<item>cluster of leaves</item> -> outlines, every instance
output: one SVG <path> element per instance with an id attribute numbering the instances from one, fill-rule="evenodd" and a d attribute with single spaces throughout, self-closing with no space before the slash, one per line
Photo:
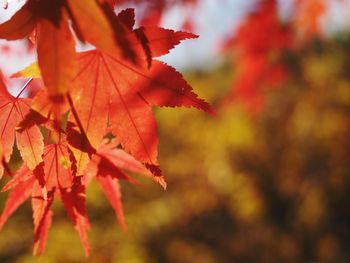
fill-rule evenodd
<path id="1" fill-rule="evenodd" d="M 134 9 L 127 9 L 116 15 L 112 9 L 116 1 L 78 0 L 29 0 L 7 21 L 0 25 L 0 39 L 12 40 L 30 38 L 37 52 L 38 61 L 13 76 L 30 78 L 16 98 L 10 94 L 1 80 L 0 85 L 0 132 L 1 158 L 0 171 L 1 175 L 6 172 L 11 178 L 2 191 L 12 189 L 0 219 L 1 228 L 10 215 L 25 201 L 31 197 L 32 202 L 34 226 L 34 254 L 41 254 L 44 250 L 47 234 L 51 224 L 53 213 L 50 208 L 55 197 L 59 196 L 70 218 L 79 234 L 86 253 L 89 253 L 87 232 L 89 227 L 85 204 L 85 190 L 93 178 L 96 178 L 112 205 L 121 226 L 125 228 L 118 180 L 122 179 L 135 183 L 136 181 L 127 175 L 124 170 L 140 173 L 152 177 L 165 188 L 166 186 L 157 159 L 157 148 L 158 142 L 155 119 L 152 110 L 152 106 L 187 107 L 194 107 L 213 114 L 211 107 L 194 93 L 189 85 L 174 68 L 153 59 L 165 54 L 182 40 L 196 38 L 193 34 L 151 26 L 134 29 L 135 18 Z M 15 172 L 11 171 L 8 164 L 12 155 L 15 142 L 23 160 L 23 165 Z M 32 92 L 30 83 L 33 79 L 41 79 L 44 85 L 38 92 Z M 77 42 L 91 44 L 95 48 L 84 52 L 76 52 Z M 32 94 L 30 98 L 21 98 L 22 93 Z"/>
<path id="2" fill-rule="evenodd" d="M 280 86 L 287 81 L 292 69 L 288 67 L 287 59 L 297 52 L 311 40 L 324 34 L 321 25 L 321 20 L 327 9 L 326 1 L 322 0 L 297 0 L 294 4 L 294 9 L 291 16 L 282 20 L 279 14 L 278 6 L 278 1 L 274 0 L 263 0 L 258 2 L 256 9 L 252 12 L 240 26 L 235 35 L 230 39 L 226 41 L 224 48 L 225 52 L 232 51 L 234 64 L 238 66 L 238 72 L 234 82 L 232 90 L 225 100 L 225 104 L 231 104 L 235 102 L 243 102 L 251 112 L 255 113 L 261 111 L 263 107 L 266 91 Z"/>
<path id="3" fill-rule="evenodd" d="M 349 131 L 350 123 L 349 38 L 343 42 L 338 38 L 309 46 L 298 53 L 293 62 L 294 74 L 283 87 L 269 91 L 262 112 L 253 119 L 239 104 L 220 110 L 218 118 L 210 118 L 198 111 L 163 109 L 156 112 L 160 137 L 159 156 L 163 169 L 167 171 L 167 182 L 170 186 L 163 196 L 160 187 L 143 177 L 144 187 L 138 187 L 122 182 L 124 202 L 129 227 L 127 235 L 119 234 L 113 223 L 115 218 L 96 182 L 91 184 L 88 189 L 87 205 L 89 209 L 89 217 L 93 225 L 89 238 L 92 248 L 89 262 L 183 262 L 190 263 L 194 261 L 207 262 L 345 262 L 349 261 L 348 245 L 350 241 L 350 216 L 348 207 L 350 162 Z M 31 210 L 28 205 L 18 212 L 0 237 L 0 262 L 33 262 L 37 260 L 28 254 L 31 244 L 31 222 L 26 219 Z M 57 260 L 67 262 L 86 262 L 75 235 L 69 235 L 70 224 L 55 206 L 55 224 L 49 235 L 49 246 L 40 260 L 45 263 Z M 220 102 L 231 81 L 232 68 L 223 65 L 209 74 L 196 71 L 186 73 L 186 78 L 197 91 L 214 103 Z M 68 246 L 72 252 L 66 253 Z"/>

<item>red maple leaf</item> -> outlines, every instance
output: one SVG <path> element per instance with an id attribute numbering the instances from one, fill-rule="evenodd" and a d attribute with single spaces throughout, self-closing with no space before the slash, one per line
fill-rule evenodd
<path id="1" fill-rule="evenodd" d="M 60 197 L 69 216 L 80 236 L 85 252 L 89 253 L 87 232 L 89 227 L 85 204 L 85 190 L 92 178 L 96 178 L 110 203 L 122 228 L 126 228 L 122 209 L 119 179 L 135 182 L 124 170 L 140 173 L 153 178 L 165 188 L 166 184 L 162 176 L 157 160 L 157 145 L 156 122 L 153 115 L 152 106 L 177 106 L 194 107 L 213 114 L 211 107 L 194 93 L 192 89 L 177 71 L 169 66 L 152 58 L 165 54 L 182 40 L 197 37 L 193 34 L 152 27 L 134 29 L 134 10 L 128 9 L 116 16 L 109 6 L 93 0 L 81 1 L 74 0 L 61 1 L 29 0 L 10 20 L 0 25 L 0 38 L 15 39 L 26 37 L 35 29 L 37 34 L 38 61 L 15 76 L 42 77 L 45 87 L 32 99 L 13 98 L 3 85 L 0 90 L 0 118 L 6 119 L 3 130 L 6 134 L 0 142 L 2 149 L 0 156 L 2 160 L 0 168 L 5 167 L 11 153 L 15 134 L 25 163 L 13 176 L 3 190 L 12 189 L 0 219 L 1 228 L 10 215 L 26 200 L 31 197 L 32 201 L 34 226 L 34 254 L 41 254 L 44 250 L 47 234 L 52 222 L 51 204 L 56 196 Z M 71 33 L 70 23 L 79 39 L 93 44 L 97 49 L 77 54 L 74 49 L 75 43 Z M 44 150 L 43 137 L 39 131 L 38 126 L 47 131 Z M 33 135 L 28 137 L 27 143 L 22 143 L 26 134 Z M 11 146 L 3 144 L 7 140 L 11 140 Z"/>
<path id="2" fill-rule="evenodd" d="M 129 40 L 137 37 L 129 33 L 126 27 L 122 27 L 119 21 L 113 17 L 113 11 L 108 8 L 108 6 L 101 4 L 94 0 L 54 0 L 50 1 L 44 0 L 29 0 L 20 10 L 15 13 L 11 19 L 0 25 L 0 38 L 11 40 L 19 39 L 30 36 L 34 30 L 36 30 L 38 62 L 43 80 L 50 97 L 55 101 L 63 95 L 70 89 L 70 85 L 75 73 L 75 42 L 68 24 L 71 22 L 76 35 L 82 42 L 88 42 L 103 51 L 112 54 L 123 54 L 125 59 L 129 59 L 135 62 L 136 54 L 130 46 Z"/>
<path id="3" fill-rule="evenodd" d="M 320 20 L 327 10 L 325 0 L 296 0 L 296 12 L 295 16 L 296 28 L 300 30 L 303 34 L 305 36 L 309 38 L 321 33 L 321 27 Z"/>
<path id="4" fill-rule="evenodd" d="M 93 178 L 96 178 L 107 198 L 111 204 L 115 212 L 116 217 L 122 229 L 126 230 L 126 226 L 122 208 L 121 195 L 119 183 L 119 180 L 126 180 L 132 183 L 138 183 L 136 180 L 128 176 L 124 171 L 128 171 L 141 174 L 155 178 L 159 178 L 158 182 L 166 189 L 166 182 L 160 177 L 153 177 L 149 171 L 131 156 L 122 150 L 115 148 L 116 144 L 112 143 L 113 144 L 103 144 L 98 150 L 91 160 L 85 172 L 84 176 L 85 184 L 88 185 Z"/>
<path id="5" fill-rule="evenodd" d="M 293 45 L 292 31 L 290 26 L 281 22 L 278 16 L 276 0 L 265 0 L 260 2 L 257 10 L 248 16 L 244 23 L 239 27 L 235 36 L 226 43 L 225 49 L 233 49 L 234 63 L 238 65 L 238 74 L 234 82 L 231 94 L 225 100 L 224 104 L 230 104 L 234 101 L 240 101 L 244 103 L 251 112 L 257 112 L 261 110 L 264 100 L 264 94 L 267 88 L 276 87 L 282 83 L 289 74 L 282 60 L 284 52 L 291 49 Z"/>
<path id="6" fill-rule="evenodd" d="M 197 37 L 191 33 L 177 32 L 156 27 L 149 27 L 132 30 L 134 24 L 134 13 L 132 9 L 127 9 L 119 14 L 117 18 L 123 22 L 124 27 L 128 27 L 132 34 L 140 36 L 141 40 L 132 39 L 128 40 L 132 45 L 134 50 L 139 50 L 140 64 L 136 65 L 122 56 L 112 55 L 98 50 L 94 50 L 81 53 L 76 57 L 77 74 L 73 80 L 74 84 L 68 99 L 72 112 L 70 119 L 72 123 L 76 123 L 76 131 L 81 133 L 77 136 L 68 135 L 69 139 L 75 137 L 72 150 L 77 160 L 78 174 L 82 174 L 89 161 L 89 157 L 93 152 L 86 151 L 86 145 L 90 149 L 96 149 L 101 143 L 108 130 L 116 137 L 126 151 L 131 153 L 136 159 L 142 162 L 157 176 L 161 175 L 157 160 L 157 147 L 158 141 L 156 133 L 156 125 L 151 106 L 177 106 L 196 107 L 212 114 L 214 113 L 210 106 L 196 95 L 188 84 L 176 70 L 165 64 L 155 60 L 149 61 L 148 53 L 154 58 L 165 54 L 182 40 Z M 46 112 L 46 118 L 52 110 L 49 98 L 40 93 L 33 103 L 40 101 L 40 105 L 32 108 L 39 113 Z M 34 72 L 35 65 L 31 65 L 29 69 L 25 69 L 22 73 L 23 77 Z M 148 51 L 143 48 L 146 44 Z"/>
<path id="7" fill-rule="evenodd" d="M 150 176 L 152 175 L 138 162 L 134 158 L 123 151 L 115 148 L 115 144 L 103 145 L 97 152 L 91 160 L 84 176 L 80 177 L 75 176 L 75 162 L 64 140 L 57 143 L 47 145 L 43 157 L 43 162 L 33 171 L 26 166 L 24 166 L 17 171 L 12 178 L 4 187 L 2 191 L 12 190 L 7 200 L 2 214 L 0 218 L 0 230 L 7 220 L 19 206 L 31 197 L 32 201 L 34 228 L 34 235 L 35 239 L 33 251 L 34 254 L 42 254 L 44 250 L 48 231 L 51 224 L 53 213 L 50 208 L 56 194 L 60 196 L 68 215 L 78 232 L 86 254 L 89 255 L 89 247 L 87 233 L 90 227 L 86 212 L 85 203 L 85 189 L 89 184 L 92 179 L 96 178 L 107 198 L 110 202 L 114 210 L 121 227 L 126 229 L 122 208 L 121 195 L 119 188 L 119 179 L 126 180 L 134 183 L 138 181 L 125 174 L 124 170 L 140 173 Z"/>
<path id="8" fill-rule="evenodd" d="M 8 162 L 12 153 L 15 139 L 16 137 L 17 146 L 25 163 L 33 170 L 42 160 L 41 156 L 44 148 L 43 137 L 38 127 L 34 126 L 22 132 L 16 132 L 15 129 L 18 124 L 24 119 L 30 108 L 31 99 L 18 98 L 26 88 L 30 81 L 28 81 L 19 94 L 14 98 L 7 90 L 0 78 L 0 143 L 2 146 L 2 155 L 5 161 Z M 3 176 L 1 172 L 0 177 Z"/>

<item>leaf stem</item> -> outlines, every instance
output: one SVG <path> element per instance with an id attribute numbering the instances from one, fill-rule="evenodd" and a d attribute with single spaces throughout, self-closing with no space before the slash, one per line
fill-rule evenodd
<path id="1" fill-rule="evenodd" d="M 24 85 L 22 89 L 16 97 L 16 99 L 18 99 L 29 85 L 32 81 L 33 79 L 34 78 L 30 78 Z"/>

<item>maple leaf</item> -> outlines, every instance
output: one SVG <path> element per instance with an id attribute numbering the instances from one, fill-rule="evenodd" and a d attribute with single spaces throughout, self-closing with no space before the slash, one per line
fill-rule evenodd
<path id="1" fill-rule="evenodd" d="M 7 199 L 2 213 L 0 217 L 0 228 L 1 230 L 8 219 L 17 209 L 20 206 L 31 196 L 33 187 L 35 182 L 35 178 L 32 175 L 30 170 L 26 167 L 25 169 L 21 169 L 16 173 L 14 178 L 4 187 L 2 191 L 7 191 L 5 190 L 13 189 Z"/>
<path id="2" fill-rule="evenodd" d="M 85 202 L 86 195 L 85 194 L 85 186 L 81 182 L 81 177 L 75 177 L 73 187 L 68 189 L 62 188 L 60 190 L 60 196 L 67 212 L 70 218 L 79 234 L 82 243 L 85 250 L 86 255 L 89 255 L 89 250 L 90 250 L 88 241 L 87 232 L 89 230 L 90 226 L 89 222 L 87 218 Z"/>
<path id="3" fill-rule="evenodd" d="M 147 55 L 143 56 L 144 67 L 136 66 L 122 57 L 112 56 L 98 50 L 81 53 L 78 58 L 78 74 L 73 82 L 77 88 L 77 94 L 73 94 L 79 119 L 92 146 L 99 145 L 106 132 L 108 118 L 110 125 L 110 130 L 118 139 L 125 150 L 130 153 L 138 160 L 146 164 L 156 175 L 160 175 L 157 160 L 157 147 L 158 141 L 156 133 L 156 123 L 150 106 L 178 106 L 195 107 L 213 114 L 211 107 L 193 93 L 191 88 L 176 70 L 161 62 L 153 60 L 150 68 L 147 67 Z M 156 28 L 144 28 L 142 32 L 146 38 L 152 56 L 159 56 L 166 53 L 183 39 L 196 37 L 191 34 Z M 121 20 L 125 21 L 125 25 L 130 27 L 134 24 L 132 20 L 134 17 L 133 10 L 130 9 L 122 13 Z M 134 48 L 143 50 L 142 43 L 133 41 Z M 100 114 L 109 112 L 109 115 Z"/>
<path id="4" fill-rule="evenodd" d="M 88 185 L 92 179 L 98 176 L 110 175 L 119 180 L 125 180 L 132 183 L 137 184 L 139 183 L 136 180 L 127 175 L 122 169 L 147 175 L 149 174 L 149 171 L 137 161 L 129 155 L 120 149 L 115 149 L 108 148 L 108 151 L 102 150 L 106 146 L 102 146 L 92 158 L 90 161 L 84 174 L 84 181 L 85 185 Z"/>
<path id="5" fill-rule="evenodd" d="M 50 96 L 54 102 L 60 102 L 63 96 L 69 89 L 72 79 L 75 74 L 75 42 L 68 24 L 71 21 L 76 34 L 82 42 L 87 41 L 105 52 L 113 54 L 115 53 L 124 54 L 126 58 L 135 61 L 135 52 L 130 48 L 129 39 L 133 39 L 133 35 L 129 33 L 126 27 L 122 27 L 119 21 L 111 15 L 111 11 L 108 7 L 93 0 L 55 0 L 51 1 L 41 0 L 29 0 L 11 19 L 0 25 L 0 37 L 9 40 L 14 40 L 23 38 L 29 36 L 34 29 L 38 38 L 37 43 L 38 62 L 43 80 Z"/>
<path id="6" fill-rule="evenodd" d="M 38 255 L 42 254 L 45 247 L 47 235 L 52 222 L 53 212 L 49 209 L 54 199 L 55 194 L 59 195 L 70 218 L 78 232 L 86 254 L 89 255 L 89 247 L 87 233 L 90 227 L 86 213 L 85 200 L 85 188 L 93 178 L 96 178 L 107 198 L 110 202 L 114 210 L 121 228 L 125 230 L 126 226 L 122 209 L 121 196 L 119 185 L 119 180 L 126 180 L 132 183 L 137 183 L 137 181 L 126 174 L 123 170 L 140 173 L 150 177 L 151 174 L 144 166 L 122 150 L 115 148 L 116 143 L 103 144 L 91 160 L 83 177 L 75 177 L 75 161 L 67 146 L 63 133 L 60 139 L 57 143 L 46 145 L 43 157 L 43 162 L 33 171 L 24 165 L 15 173 L 10 181 L 3 187 L 2 191 L 12 190 L 7 200 L 2 214 L 0 217 L 0 230 L 7 220 L 19 206 L 31 197 L 32 201 L 32 205 L 34 226 L 34 239 L 33 254 Z"/>
<path id="7" fill-rule="evenodd" d="M 234 81 L 233 88 L 230 95 L 225 98 L 224 105 L 230 105 L 232 102 L 239 101 L 243 102 L 252 113 L 256 113 L 260 111 L 264 102 L 264 93 L 267 87 L 276 87 L 282 83 L 288 77 L 288 72 L 282 60 L 285 51 L 292 49 L 293 45 L 292 32 L 290 25 L 282 23 L 278 17 L 277 6 L 277 1 L 273 0 L 260 1 L 258 9 L 247 17 L 246 21 L 239 27 L 235 36 L 227 41 L 225 49 L 233 49 L 235 63 L 239 64 L 238 74 Z"/>
<path id="8" fill-rule="evenodd" d="M 38 62 L 42 77 L 49 95 L 57 102 L 57 97 L 59 97 L 66 93 L 70 88 L 72 80 L 75 74 L 75 42 L 68 26 L 68 18 L 64 11 L 62 13 L 62 18 L 57 25 L 46 19 L 41 20 L 38 27 L 38 46 L 37 44 Z"/>
<path id="9" fill-rule="evenodd" d="M 43 162 L 34 170 L 34 174 L 43 190 L 44 196 L 47 191 L 51 191 L 55 188 L 67 188 L 71 187 L 75 173 L 73 165 L 74 165 L 71 160 L 71 154 L 66 144 L 61 140 L 54 144 L 50 144 L 46 146 L 44 151 L 43 158 Z"/>
<path id="10" fill-rule="evenodd" d="M 6 162 L 8 162 L 12 153 L 15 139 L 16 138 L 18 148 L 23 159 L 30 169 L 34 169 L 42 160 L 41 156 L 44 148 L 43 137 L 38 127 L 34 126 L 20 133 L 15 131 L 16 126 L 24 119 L 25 115 L 29 112 L 31 99 L 18 98 L 28 85 L 30 81 L 27 82 L 17 97 L 13 97 L 7 90 L 4 84 L 0 80 L 0 142 L 2 146 L 2 154 Z"/>
<path id="11" fill-rule="evenodd" d="M 142 162 L 157 176 L 161 174 L 157 160 L 157 148 L 158 140 L 156 132 L 156 123 L 152 111 L 152 106 L 176 106 L 195 107 L 214 115 L 214 112 L 206 102 L 198 98 L 189 85 L 175 69 L 161 62 L 155 60 L 149 61 L 149 57 L 144 47 L 145 44 L 154 58 L 165 54 L 182 40 L 197 37 L 192 34 L 184 32 L 177 32 L 156 27 L 148 27 L 133 30 L 133 35 L 143 36 L 142 41 L 132 38 L 130 40 L 134 50 L 140 50 L 139 55 L 143 63 L 136 65 L 122 56 L 111 55 L 99 50 L 94 50 L 81 53 L 77 56 L 77 74 L 74 79 L 71 94 L 68 99 L 72 113 L 69 121 L 76 123 L 80 133 L 80 143 L 74 143 L 76 147 L 71 149 L 76 157 L 78 165 L 78 174 L 82 174 L 88 163 L 91 154 L 83 150 L 87 144 L 96 149 L 101 143 L 106 134 L 108 121 L 110 125 L 109 130 L 116 136 L 125 150 L 130 153 L 138 160 Z M 135 15 L 133 9 L 127 9 L 117 16 L 124 26 L 132 30 Z M 27 76 L 35 71 L 36 66 L 32 65 L 16 75 Z M 41 103 L 45 107 L 51 103 Z"/>
<path id="12" fill-rule="evenodd" d="M 34 255 L 43 253 L 45 246 L 48 230 L 51 224 L 52 218 L 52 211 L 49 210 L 49 208 L 52 203 L 53 199 L 51 194 L 49 200 L 48 198 L 44 199 L 39 192 L 42 192 L 34 189 L 41 189 L 35 179 L 34 175 L 28 178 L 30 179 L 26 179 L 19 177 L 25 175 L 22 173 L 17 176 L 15 180 L 10 182 L 13 188 L 5 204 L 5 206 L 0 218 L 0 230 L 4 224 L 17 208 L 21 205 L 28 199 L 32 196 L 33 222 L 34 220 L 34 242 L 33 253 Z"/>
<path id="13" fill-rule="evenodd" d="M 296 4 L 296 12 L 295 19 L 296 27 L 300 29 L 306 37 L 312 37 L 317 34 L 321 33 L 321 26 L 320 21 L 321 17 L 325 14 L 326 10 L 326 4 L 324 0 L 307 0 L 309 1 L 301 0 L 297 0 L 295 4 Z"/>
<path id="14" fill-rule="evenodd" d="M 43 254 L 45 248 L 47 236 L 52 223 L 53 212 L 49 209 L 52 204 L 54 199 L 54 191 L 50 191 L 48 195 L 44 198 L 42 195 L 41 188 L 37 182 L 33 187 L 32 194 L 32 207 L 34 227 L 34 238 L 33 255 L 39 255 Z"/>
<path id="15" fill-rule="evenodd" d="M 21 167 L 9 182 L 4 186 L 3 191 L 13 189 L 7 200 L 2 214 L 0 218 L 0 229 L 14 211 L 29 198 L 32 197 L 32 203 L 34 227 L 34 241 L 33 254 L 41 254 L 44 250 L 47 235 L 52 219 L 52 212 L 50 209 L 55 193 L 60 196 L 67 212 L 79 234 L 86 253 L 88 256 L 89 250 L 86 231 L 89 225 L 85 210 L 85 206 L 84 187 L 81 183 L 81 178 L 73 177 L 74 171 L 73 165 L 69 160 L 68 148 L 62 141 L 46 146 L 42 164 L 33 171 L 26 166 Z"/>
<path id="16" fill-rule="evenodd" d="M 93 178 L 96 178 L 104 193 L 114 209 L 116 217 L 122 229 L 126 230 L 126 226 L 122 206 L 119 180 L 125 180 L 134 183 L 138 183 L 136 180 L 128 176 L 124 171 L 124 170 L 145 175 L 159 180 L 155 180 L 162 185 L 165 190 L 166 184 L 163 177 L 153 177 L 151 173 L 138 161 L 121 149 L 115 148 L 117 143 L 109 143 L 107 144 L 102 144 L 91 160 L 84 174 L 84 184 L 88 185 Z"/>
<path id="17" fill-rule="evenodd" d="M 53 200 L 52 192 L 49 197 L 44 199 L 41 195 L 40 187 L 31 170 L 26 166 L 22 166 L 15 174 L 13 178 L 3 187 L 2 191 L 12 190 L 6 202 L 2 213 L 0 217 L 0 228 L 1 230 L 8 219 L 17 209 L 20 206 L 28 199 L 32 196 L 33 219 L 34 223 L 34 233 L 35 239 L 34 243 L 33 254 L 42 254 L 44 250 L 45 246 L 48 229 L 51 224 L 52 212 L 48 210 Z"/>
<path id="18" fill-rule="evenodd" d="M 111 131 L 118 139 L 126 151 L 130 152 L 135 158 L 154 168 L 158 167 L 157 160 L 157 146 L 156 123 L 150 105 L 165 106 L 193 106 L 211 112 L 210 106 L 193 94 L 190 87 L 174 69 L 160 62 L 153 61 L 151 69 L 135 68 L 126 62 L 98 51 L 90 51 L 80 55 L 80 62 L 83 69 L 76 80 L 76 87 L 82 87 L 81 95 L 76 96 L 76 110 L 85 132 L 92 145 L 98 145 L 106 132 L 108 118 L 111 125 Z M 107 111 L 109 116 L 105 114 Z"/>
<path id="19" fill-rule="evenodd" d="M 9 40 L 13 40 L 23 38 L 29 35 L 35 28 L 38 33 L 38 44 L 37 48 L 39 65 L 42 72 L 43 80 L 51 96 L 56 96 L 64 94 L 68 90 L 72 74 L 74 75 L 74 65 L 75 43 L 68 26 L 68 17 L 67 12 L 62 1 L 58 0 L 52 1 L 37 1 L 29 0 L 11 19 L 0 25 L 0 37 Z"/>
<path id="20" fill-rule="evenodd" d="M 10 20 L 0 25 L 0 38 L 16 39 L 28 36 L 34 29 L 37 35 L 38 61 L 14 76 L 43 78 L 45 89 L 40 90 L 33 99 L 21 99 L 10 95 L 4 86 L 0 90 L 0 119 L 8 117 L 9 122 L 5 122 L 6 139 L 10 138 L 11 143 L 2 150 L 3 159 L 7 161 L 11 155 L 15 133 L 17 138 L 17 143 L 25 163 L 12 177 L 2 190 L 12 189 L 0 219 L 0 227 L 4 224 L 10 215 L 26 200 L 31 197 L 34 223 L 34 254 L 43 254 L 48 232 L 52 222 L 53 213 L 50 208 L 56 194 L 60 197 L 69 216 L 78 232 L 86 254 L 90 254 L 87 233 L 90 227 L 86 212 L 85 199 L 85 190 L 92 178 L 96 179 L 113 208 L 121 228 L 126 229 L 122 206 L 119 180 L 126 180 L 132 183 L 138 183 L 135 179 L 127 175 L 124 170 L 143 174 L 152 178 L 166 188 L 166 184 L 160 170 L 157 159 L 157 151 L 158 139 L 156 131 L 156 123 L 152 110 L 153 106 L 177 106 L 194 107 L 215 114 L 207 102 L 197 97 L 180 73 L 166 64 L 152 59 L 167 53 L 183 40 L 197 37 L 191 33 L 177 32 L 156 27 L 149 27 L 134 29 L 135 15 L 133 9 L 127 9 L 116 15 L 105 2 L 94 1 L 53 0 L 51 10 L 45 10 L 52 3 L 42 0 L 29 0 Z M 29 155 L 27 144 L 21 143 L 21 137 L 33 130 L 39 133 L 34 134 L 41 144 L 33 144 L 38 158 L 33 162 L 33 155 Z M 74 47 L 75 43 L 71 33 L 72 28 L 79 39 L 94 44 L 97 49 L 76 54 Z M 45 148 L 38 125 L 48 132 Z M 12 113 L 18 111 L 24 114 L 17 115 Z M 106 144 L 106 137 L 112 140 Z M 102 30 L 106 37 L 102 37 Z"/>
<path id="21" fill-rule="evenodd" d="M 118 179 L 115 178 L 108 174 L 109 175 L 101 176 L 96 176 L 97 180 L 102 188 L 107 198 L 111 204 L 115 212 L 116 217 L 122 229 L 126 231 L 127 227 L 125 223 L 124 215 L 122 207 L 121 196 L 120 188 Z"/>

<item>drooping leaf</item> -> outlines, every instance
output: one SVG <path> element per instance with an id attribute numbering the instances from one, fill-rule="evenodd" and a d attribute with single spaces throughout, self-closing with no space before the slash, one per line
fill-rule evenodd
<path id="1" fill-rule="evenodd" d="M 42 255 L 44 251 L 47 237 L 48 231 L 51 225 L 53 213 L 50 209 L 51 204 L 52 206 L 54 191 L 49 192 L 46 198 L 43 197 L 39 184 L 35 184 L 33 188 L 32 197 L 32 205 L 34 228 L 34 238 L 33 255 Z"/>
<path id="2" fill-rule="evenodd" d="M 86 212 L 85 201 L 86 196 L 85 193 L 85 188 L 81 182 L 81 177 L 76 177 L 73 185 L 71 189 L 61 189 L 60 194 L 62 201 L 67 212 L 70 218 L 79 234 L 82 243 L 85 251 L 86 255 L 89 255 L 90 249 L 88 241 L 87 231 L 89 230 L 90 226 L 87 216 Z"/>
<path id="3" fill-rule="evenodd" d="M 115 142 L 108 144 L 102 144 L 90 161 L 86 170 L 84 174 L 84 184 L 88 185 L 92 179 L 98 176 L 111 176 L 119 180 L 125 180 L 135 184 L 139 184 L 136 180 L 126 174 L 124 171 L 134 172 L 140 174 L 147 176 L 152 176 L 149 170 L 148 170 L 138 161 L 134 159 L 131 155 L 127 154 L 124 150 L 116 148 Z"/>
<path id="4" fill-rule="evenodd" d="M 0 95 L 0 141 L 3 146 L 3 155 L 6 161 L 9 161 L 12 151 L 15 137 L 16 137 L 17 145 L 24 160 L 30 169 L 34 169 L 42 160 L 41 154 L 42 155 L 44 146 L 43 137 L 38 127 L 34 126 L 22 132 L 15 132 L 15 127 L 22 121 L 23 121 L 30 108 L 30 99 L 24 99 L 11 96 L 7 91 L 5 87 Z"/>
<path id="5" fill-rule="evenodd" d="M 32 176 L 33 178 L 33 171 L 30 170 L 27 165 L 22 165 L 13 175 L 10 181 L 8 181 L 6 185 L 2 188 L 1 192 L 4 192 L 14 188 L 15 186 L 24 181 L 29 180 Z"/>
<path id="6" fill-rule="evenodd" d="M 37 51 L 38 53 L 38 62 L 43 80 L 49 95 L 57 103 L 57 97 L 63 96 L 71 87 L 71 83 L 75 74 L 75 42 L 69 28 L 67 15 L 62 10 L 62 17 L 58 25 L 56 25 L 51 21 L 47 19 L 41 19 L 39 25 L 39 34 Z"/>
<path id="7" fill-rule="evenodd" d="M 106 159 L 111 162 L 114 166 L 118 167 L 121 169 L 135 173 L 137 173 L 150 176 L 151 175 L 147 169 L 138 161 L 133 157 L 125 152 L 124 150 L 117 148 L 118 144 L 113 142 L 106 144 L 102 144 L 98 149 L 97 154 L 98 156 Z"/>
<path id="8" fill-rule="evenodd" d="M 32 196 L 32 203 L 34 227 L 34 243 L 33 252 L 36 256 L 42 254 L 44 250 L 48 231 L 51 225 L 53 212 L 50 209 L 56 191 L 60 194 L 65 207 L 80 235 L 87 253 L 88 249 L 87 236 L 84 230 L 87 226 L 82 225 L 84 220 L 80 216 L 84 214 L 84 205 L 81 200 L 83 186 L 79 186 L 79 182 L 73 183 L 75 171 L 70 160 L 71 155 L 63 140 L 57 143 L 46 145 L 43 157 L 43 162 L 37 166 L 34 172 L 24 165 L 16 172 L 11 180 L 4 186 L 3 191 L 13 189 L 8 198 L 3 213 L 0 218 L 0 229 L 8 218 L 23 202 Z"/>
<path id="9" fill-rule="evenodd" d="M 85 172 L 84 179 L 84 184 L 88 185 L 93 178 L 96 178 L 100 185 L 103 191 L 113 208 L 118 221 L 122 229 L 126 230 L 126 226 L 122 206 L 119 182 L 120 179 L 126 180 L 133 183 L 137 183 L 137 181 L 126 174 L 123 170 L 130 171 L 148 176 L 152 176 L 152 174 L 140 163 L 131 156 L 122 150 L 115 148 L 115 143 L 111 143 L 109 144 L 104 144 L 98 149 L 96 154 L 94 155 Z"/>
<path id="10" fill-rule="evenodd" d="M 128 176 L 123 170 L 137 173 L 152 177 L 156 179 L 165 190 L 166 184 L 163 177 L 153 177 L 151 173 L 139 162 L 123 150 L 115 148 L 115 143 L 111 143 L 109 144 L 104 144 L 98 149 L 96 154 L 94 155 L 85 172 L 84 177 L 84 184 L 88 185 L 93 178 L 96 178 L 100 185 L 104 193 L 114 209 L 119 224 L 123 230 L 126 230 L 126 226 L 122 207 L 120 187 L 119 184 L 119 180 L 126 180 L 132 183 L 138 183 L 136 180 Z"/>
<path id="11" fill-rule="evenodd" d="M 13 187 L 13 189 L 9 195 L 2 213 L 0 217 L 0 229 L 2 229 L 7 220 L 17 209 L 20 206 L 30 197 L 32 193 L 32 189 L 35 182 L 35 179 L 36 178 L 32 177 L 27 180 L 23 181 L 21 181 Z"/>
<path id="12" fill-rule="evenodd" d="M 115 214 L 120 226 L 123 230 L 126 230 L 127 228 L 122 207 L 121 196 L 120 188 L 118 180 L 109 175 L 105 175 L 107 176 L 98 176 L 96 177 L 104 193 L 111 204 L 115 212 Z"/>
<path id="13" fill-rule="evenodd" d="M 45 214 L 40 227 L 38 230 L 38 232 L 35 232 L 35 239 L 33 249 L 33 255 L 41 255 L 43 254 L 45 249 L 48 232 L 51 226 L 52 222 L 53 212 L 50 210 Z"/>

